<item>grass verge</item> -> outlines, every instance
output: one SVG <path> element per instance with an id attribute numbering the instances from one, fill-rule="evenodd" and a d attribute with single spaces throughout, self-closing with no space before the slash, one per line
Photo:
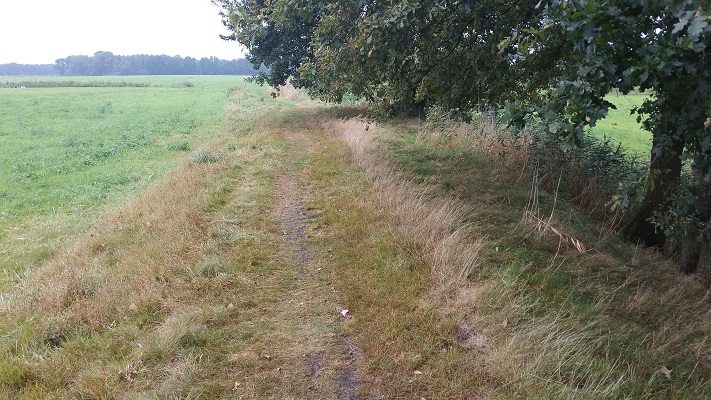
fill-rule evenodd
<path id="1" fill-rule="evenodd" d="M 458 324 L 457 330 L 474 343 L 482 343 L 482 361 L 489 374 L 498 377 L 493 392 L 502 397 L 575 398 L 621 397 L 626 398 L 699 398 L 710 392 L 708 354 L 708 318 L 710 314 L 708 291 L 692 280 L 678 275 L 673 267 L 656 254 L 619 242 L 609 230 L 588 220 L 560 193 L 530 190 L 534 178 L 526 169 L 527 157 L 523 149 L 510 148 L 504 153 L 492 132 L 444 136 L 402 122 L 373 131 L 361 123 L 360 137 L 375 140 L 376 165 L 390 162 L 406 174 L 406 179 L 420 186 L 424 198 L 436 206 L 455 201 L 461 204 L 459 224 L 467 230 L 463 240 L 480 244 L 476 261 L 465 282 L 454 279 L 457 290 L 435 302 L 440 313 Z M 427 248 L 427 241 L 406 226 L 409 240 L 421 251 Z M 465 263 L 449 258 L 455 266 L 464 267 Z M 433 253 L 424 251 L 425 258 L 413 251 L 423 261 Z M 420 213 L 420 220 L 427 220 L 427 213 Z"/>
<path id="2" fill-rule="evenodd" d="M 2 293 L 0 356 L 0 398 L 16 399 L 81 398 L 223 398 L 231 393 L 240 374 L 268 359 L 251 357 L 258 346 L 271 351 L 262 339 L 271 327 L 261 317 L 263 309 L 284 286 L 270 283 L 279 263 L 270 246 L 282 239 L 278 227 L 270 217 L 273 204 L 271 190 L 281 157 L 288 146 L 272 128 L 258 121 L 262 116 L 281 107 L 277 104 L 260 110 L 242 103 L 239 92 L 235 92 L 228 108 L 230 112 L 226 127 L 216 138 L 196 148 L 196 157 L 191 157 L 130 202 L 104 215 L 93 227 L 37 267 L 27 271 L 17 284 Z M 265 394 L 273 384 L 268 379 L 254 384 Z M 205 162 L 199 154 L 220 154 Z"/>

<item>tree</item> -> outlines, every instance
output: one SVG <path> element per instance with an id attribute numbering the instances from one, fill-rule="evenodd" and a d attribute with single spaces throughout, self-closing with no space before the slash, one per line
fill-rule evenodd
<path id="1" fill-rule="evenodd" d="M 98 51 L 100 52 L 95 52 L 93 58 L 92 56 L 93 62 L 92 75 L 104 76 L 112 74 L 114 66 L 115 58 L 114 54 L 110 52 L 102 51 Z"/>
<path id="2" fill-rule="evenodd" d="M 233 33 L 222 37 L 226 40 L 235 40 L 247 47 L 249 51 L 247 58 L 257 70 L 263 64 L 271 70 L 267 73 L 262 72 L 254 79 L 261 84 L 266 83 L 275 88 L 286 84 L 289 79 L 295 87 L 311 87 L 314 81 L 308 76 L 302 75 L 299 67 L 303 61 L 312 59 L 311 38 L 327 2 L 315 0 L 213 0 L 213 4 L 221 7 L 222 23 Z"/>
<path id="3" fill-rule="evenodd" d="M 305 87 L 312 96 L 338 103 L 346 93 L 367 98 L 373 104 L 391 111 L 420 111 L 428 104 L 441 104 L 464 115 L 481 104 L 494 104 L 507 97 L 517 96 L 530 80 L 516 74 L 520 64 L 510 62 L 515 50 L 511 45 L 502 50 L 498 45 L 504 38 L 539 24 L 542 10 L 535 7 L 537 0 L 527 0 L 505 4 L 498 0 L 456 0 L 432 2 L 414 0 L 388 1 L 380 0 L 322 1 L 302 1 L 214 0 L 222 9 L 223 22 L 233 33 L 225 38 L 243 43 L 249 51 L 248 58 L 256 64 L 263 63 L 272 70 L 257 80 L 274 86 L 283 85 L 290 76 L 295 87 Z"/>
<path id="4" fill-rule="evenodd" d="M 709 2 L 705 0 L 612 0 L 604 2 L 589 0 L 553 0 L 546 4 L 544 26 L 522 41 L 523 48 L 534 48 L 527 57 L 537 58 L 535 46 L 549 46 L 559 43 L 569 43 L 571 50 L 561 62 L 569 65 L 557 78 L 557 83 L 537 98 L 533 108 L 546 121 L 549 132 L 563 136 L 571 144 L 580 141 L 586 126 L 593 126 L 596 120 L 604 117 L 611 105 L 603 98 L 614 89 L 626 94 L 634 89 L 650 92 L 654 95 L 637 109 L 638 120 L 653 136 L 653 148 L 650 155 L 649 175 L 645 198 L 631 221 L 622 231 L 627 237 L 650 246 L 664 247 L 673 224 L 660 224 L 660 216 L 674 214 L 670 200 L 677 196 L 684 160 L 690 160 L 695 173 L 691 213 L 685 216 L 695 221 L 684 228 L 684 270 L 689 272 L 697 270 L 711 278 L 709 263 L 709 208 L 711 173 L 711 137 L 710 133 L 711 99 L 708 95 L 711 74 L 704 58 L 711 44 L 711 28 L 709 24 Z"/>
<path id="5" fill-rule="evenodd" d="M 81 75 L 85 76 L 128 75 L 161 75 L 165 74 L 178 75 L 206 74 L 217 75 L 251 75 L 256 72 L 246 60 L 240 59 L 230 61 L 217 59 L 216 57 L 204 58 L 200 60 L 190 57 L 183 58 L 179 56 L 170 57 L 166 55 L 140 55 L 118 56 L 108 52 L 98 52 L 91 56 L 70 56 L 66 58 L 56 60 L 54 69 L 61 75 L 74 76 Z"/>
<path id="6" fill-rule="evenodd" d="M 560 138 L 564 148 L 581 144 L 587 128 L 605 116 L 611 104 L 604 97 L 614 89 L 626 94 L 635 89 L 654 93 L 637 111 L 639 121 L 654 135 L 645 197 L 623 234 L 649 246 L 664 246 L 674 224 L 663 224 L 663 217 L 674 213 L 674 198 L 680 199 L 679 186 L 684 160 L 690 160 L 695 175 L 688 222 L 683 228 L 686 270 L 707 270 L 711 278 L 709 237 L 711 212 L 705 199 L 711 199 L 711 96 L 707 96 L 711 76 L 704 60 L 711 40 L 707 0 L 524 0 L 518 2 L 459 0 L 424 1 L 416 0 L 212 0 L 222 9 L 223 22 L 233 33 L 225 38 L 245 44 L 252 63 L 263 63 L 273 69 L 257 80 L 277 87 L 291 78 L 295 86 L 306 88 L 312 96 L 338 103 L 347 92 L 364 97 L 377 107 L 391 111 L 421 110 L 423 106 L 437 105 L 466 117 L 474 108 L 504 105 L 515 121 L 533 113 L 541 117 L 548 132 Z"/>

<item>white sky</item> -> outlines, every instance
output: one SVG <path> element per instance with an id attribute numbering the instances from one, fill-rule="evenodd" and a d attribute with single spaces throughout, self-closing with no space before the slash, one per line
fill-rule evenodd
<path id="1" fill-rule="evenodd" d="M 22 64 L 54 64 L 56 59 L 74 55 L 92 55 L 98 51 L 109 51 L 117 55 L 148 54 L 201 58 L 213 56 L 229 60 L 243 57 L 243 48 L 235 42 L 227 42 L 220 39 L 219 34 L 228 34 L 219 17 L 219 9 L 208 0 L 124 0 L 114 1 L 92 0 L 3 0 L 0 4 L 0 64 L 15 62 Z"/>

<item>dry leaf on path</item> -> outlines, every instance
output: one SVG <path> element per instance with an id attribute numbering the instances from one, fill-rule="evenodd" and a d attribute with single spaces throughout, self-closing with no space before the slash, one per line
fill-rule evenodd
<path id="1" fill-rule="evenodd" d="M 670 379 L 671 377 L 672 370 L 668 369 L 666 366 L 662 366 L 660 370 L 666 377 L 666 378 Z"/>

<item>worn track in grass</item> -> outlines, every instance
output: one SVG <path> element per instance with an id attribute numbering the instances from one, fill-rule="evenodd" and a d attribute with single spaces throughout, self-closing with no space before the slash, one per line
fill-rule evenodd
<path id="1" fill-rule="evenodd" d="M 331 272 L 323 269 L 324 264 L 309 246 L 308 237 L 328 228 L 318 222 L 318 211 L 309 206 L 309 192 L 304 171 L 309 166 L 302 160 L 311 140 L 305 132 L 315 128 L 302 118 L 284 127 L 284 135 L 289 142 L 289 148 L 283 171 L 278 175 L 273 193 L 278 200 L 275 212 L 278 216 L 283 233 L 283 242 L 278 251 L 285 264 L 292 268 L 295 286 L 280 299 L 286 305 L 276 318 L 292 320 L 292 324 L 307 341 L 296 344 L 299 351 L 304 353 L 302 362 L 307 370 L 309 389 L 306 397 L 313 399 L 324 399 L 353 400 L 358 399 L 359 385 L 358 372 L 355 362 L 362 357 L 362 351 L 348 338 L 339 333 L 342 324 L 348 324 L 349 316 L 345 309 L 336 302 L 337 294 L 332 282 Z M 319 308 L 326 312 L 318 312 Z"/>

